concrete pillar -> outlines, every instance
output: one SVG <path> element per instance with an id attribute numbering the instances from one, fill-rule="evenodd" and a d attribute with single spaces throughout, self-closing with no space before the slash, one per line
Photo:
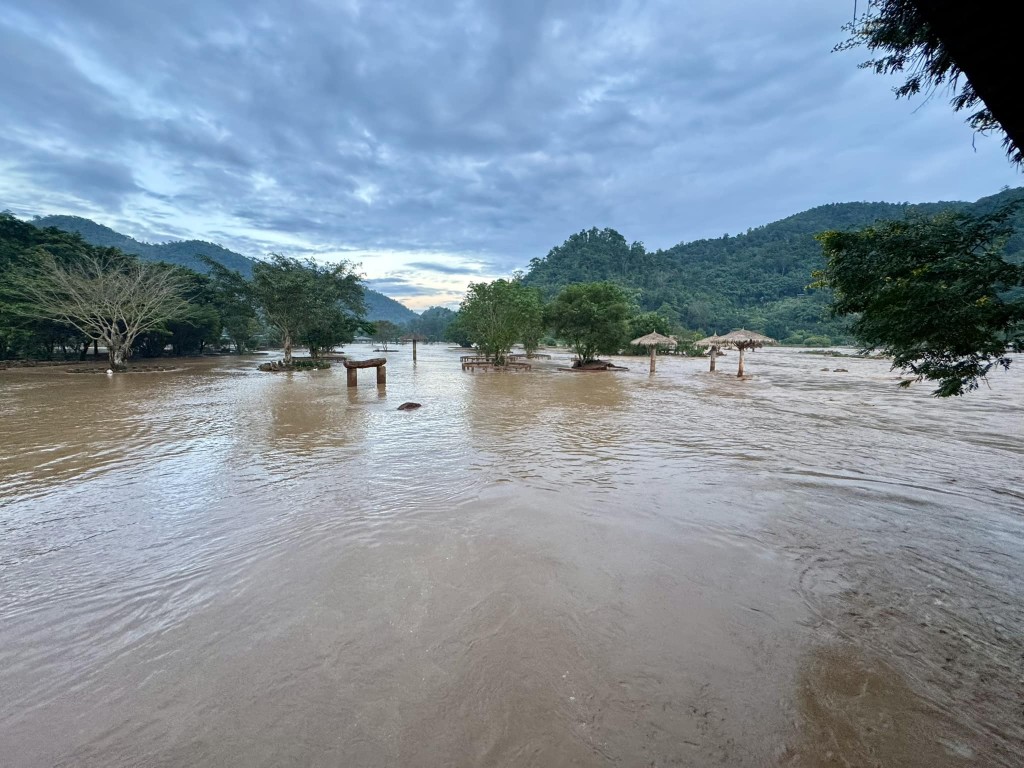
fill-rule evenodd
<path id="1" fill-rule="evenodd" d="M 348 368 L 346 372 L 347 372 L 347 386 L 351 388 L 357 386 L 357 369 L 353 368 Z"/>
<path id="2" fill-rule="evenodd" d="M 376 380 L 378 387 L 386 385 L 386 365 L 380 365 L 376 367 Z"/>

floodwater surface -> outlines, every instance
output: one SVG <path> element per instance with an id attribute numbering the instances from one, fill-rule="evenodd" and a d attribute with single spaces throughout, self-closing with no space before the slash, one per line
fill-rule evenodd
<path id="1" fill-rule="evenodd" d="M 7 766 L 1020 766 L 1024 757 L 1024 371 L 994 377 L 992 388 L 952 402 L 932 399 L 925 384 L 901 391 L 885 360 L 823 358 L 775 348 L 749 355 L 747 381 L 730 376 L 734 355 L 709 375 L 706 360 L 663 358 L 654 377 L 639 357 L 620 373 L 560 373 L 567 356 L 519 373 L 462 372 L 456 350 L 421 345 L 415 367 L 407 346 L 390 353 L 386 389 L 366 370 L 357 389 L 346 389 L 344 369 L 290 374 L 259 373 L 255 358 L 185 361 L 178 371 L 107 376 L 50 370 L 0 371 L 0 764 Z M 414 412 L 395 410 L 409 400 L 424 404 Z"/>

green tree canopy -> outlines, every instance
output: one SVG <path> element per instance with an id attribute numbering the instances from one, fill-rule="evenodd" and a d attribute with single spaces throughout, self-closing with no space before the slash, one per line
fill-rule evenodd
<path id="1" fill-rule="evenodd" d="M 819 235 L 827 265 L 817 276 L 834 291 L 834 312 L 843 315 L 858 315 L 851 329 L 865 349 L 878 349 L 893 357 L 893 366 L 909 370 L 919 378 L 938 382 L 937 396 L 961 395 L 975 389 L 993 367 L 1009 368 L 1008 350 L 1024 351 L 1024 267 L 1003 260 L 1005 242 L 1012 232 L 1007 222 L 1018 205 L 1011 204 L 996 212 L 978 217 L 952 212 L 885 222 L 853 232 L 828 231 Z"/>
<path id="2" fill-rule="evenodd" d="M 462 347 L 471 347 L 473 343 L 469 332 L 464 322 L 464 314 L 460 311 L 454 314 L 454 316 L 448 324 L 444 331 L 443 339 L 456 344 Z"/>
<path id="3" fill-rule="evenodd" d="M 512 346 L 534 332 L 537 327 L 542 325 L 543 311 L 538 292 L 526 286 L 519 280 L 500 279 L 489 283 L 470 284 L 466 297 L 461 304 L 458 321 L 472 343 L 476 344 L 483 353 L 492 357 L 499 365 L 504 363 Z"/>
<path id="4" fill-rule="evenodd" d="M 445 339 L 445 331 L 456 315 L 454 311 L 442 306 L 433 306 L 424 311 L 415 319 L 408 322 L 405 327 L 410 334 L 419 334 L 430 342 L 441 341 Z"/>
<path id="5" fill-rule="evenodd" d="M 307 344 L 312 357 L 316 358 L 335 345 L 351 340 L 360 323 L 360 317 L 364 311 L 362 287 L 359 276 L 349 262 L 321 265 L 311 260 L 300 260 L 274 254 L 269 261 L 257 263 L 253 268 L 252 295 L 269 322 L 281 333 L 286 363 L 291 361 L 293 346 L 297 343 Z"/>
<path id="6" fill-rule="evenodd" d="M 547 319 L 556 336 L 568 342 L 582 363 L 591 362 L 599 354 L 615 354 L 628 342 L 629 321 L 634 313 L 634 308 L 629 296 L 623 288 L 611 282 L 595 282 L 569 285 L 558 294 L 548 307 Z"/>

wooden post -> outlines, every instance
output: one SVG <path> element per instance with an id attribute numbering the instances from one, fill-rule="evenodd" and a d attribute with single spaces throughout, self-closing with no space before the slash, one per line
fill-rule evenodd
<path id="1" fill-rule="evenodd" d="M 743 378 L 744 374 L 744 352 L 745 348 L 742 344 L 738 346 L 739 352 L 739 361 L 737 377 Z"/>
<path id="2" fill-rule="evenodd" d="M 378 387 L 386 385 L 386 365 L 380 365 L 376 367 L 376 380 Z"/>
<path id="3" fill-rule="evenodd" d="M 417 339 L 414 337 L 412 340 L 412 357 L 414 364 L 417 360 Z"/>
<path id="4" fill-rule="evenodd" d="M 656 368 L 656 346 L 652 345 L 650 348 L 650 373 L 654 375 Z"/>
<path id="5" fill-rule="evenodd" d="M 718 351 L 718 347 L 714 345 L 711 345 L 710 350 L 710 372 L 716 372 L 716 360 Z"/>
<path id="6" fill-rule="evenodd" d="M 346 372 L 347 374 L 347 386 L 351 388 L 357 386 L 357 368 L 348 368 Z"/>

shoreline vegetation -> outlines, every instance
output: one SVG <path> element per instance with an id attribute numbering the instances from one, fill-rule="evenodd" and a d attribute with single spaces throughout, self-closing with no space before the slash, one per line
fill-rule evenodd
<path id="1" fill-rule="evenodd" d="M 116 373 L 143 361 L 231 351 L 237 354 L 283 348 L 283 360 L 262 366 L 267 371 L 328 367 L 338 348 L 357 340 L 374 341 L 381 352 L 404 341 L 453 342 L 504 367 L 514 344 L 521 345 L 528 357 L 541 345 L 566 344 L 586 368 L 603 355 L 653 356 L 662 355 L 705 355 L 700 345 L 739 325 L 776 344 L 809 347 L 807 354 L 887 357 L 913 381 L 937 381 L 936 396 L 960 395 L 975 389 L 991 369 L 1010 367 L 1009 352 L 1024 351 L 1024 190 L 1010 189 L 977 202 L 900 206 L 868 204 L 823 206 L 737 236 L 684 244 L 652 253 L 611 229 L 583 230 L 509 278 L 471 284 L 458 310 L 434 306 L 406 323 L 369 319 L 364 279 L 351 262 L 321 263 L 273 254 L 242 274 L 199 252 L 191 262 L 201 270 L 141 258 L 113 247 L 91 244 L 81 235 L 22 221 L 8 213 L 0 214 L 0 360 L 84 360 L 105 348 L 108 367 Z M 632 346 L 630 339 L 670 337 L 668 345 Z M 867 273 L 857 265 L 877 251 L 886 256 Z M 902 211 L 906 218 L 865 225 L 864 220 Z M 292 363 L 295 348 L 305 349 L 316 364 Z M 957 307 L 958 319 L 951 325 L 935 306 Z M 861 348 L 856 354 L 820 350 L 848 344 Z M 723 303 L 714 292 L 733 297 Z M 915 243 L 929 246 L 918 254 Z"/>

